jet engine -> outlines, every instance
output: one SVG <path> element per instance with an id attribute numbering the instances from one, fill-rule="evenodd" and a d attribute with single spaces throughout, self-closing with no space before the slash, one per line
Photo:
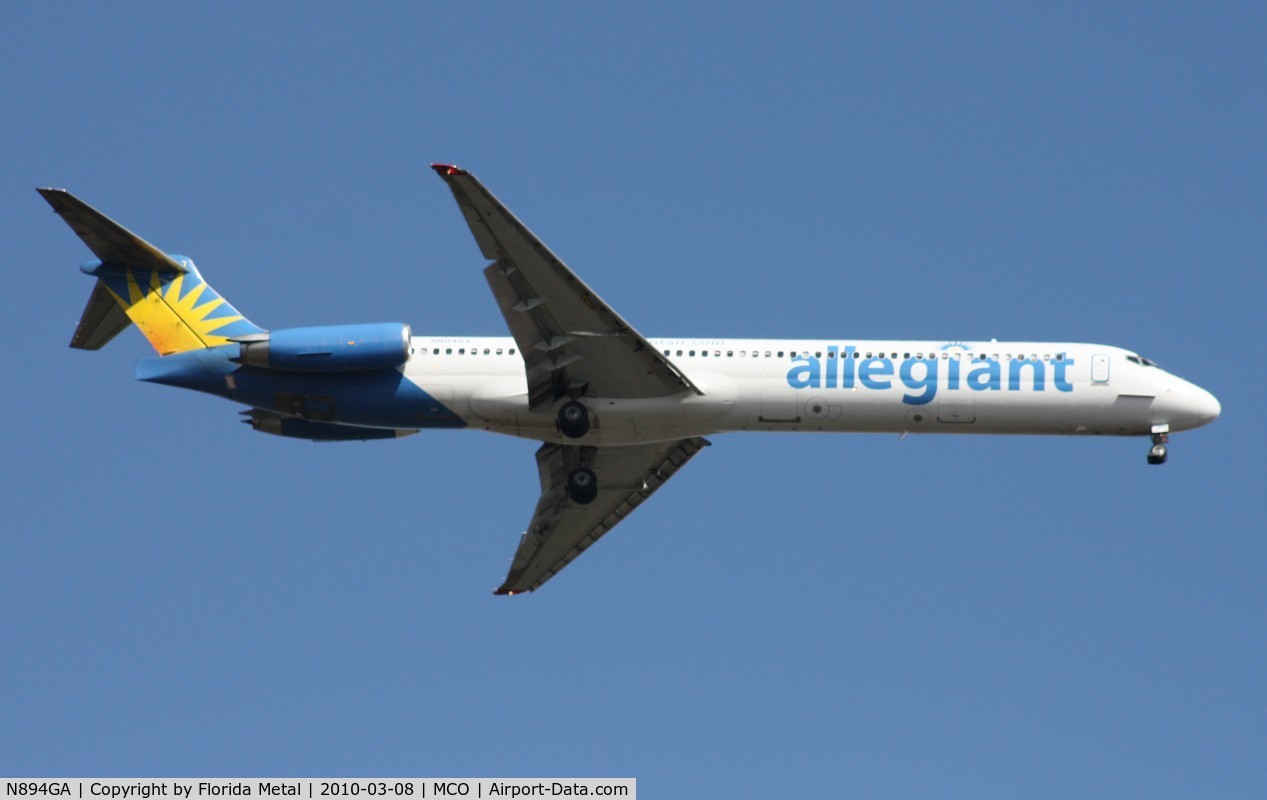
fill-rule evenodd
<path id="1" fill-rule="evenodd" d="M 241 348 L 237 361 L 241 364 L 280 371 L 322 373 L 371 371 L 396 368 L 405 363 L 410 355 L 411 329 L 404 323 L 375 323 L 369 324 L 307 327 L 279 330 L 235 338 Z"/>

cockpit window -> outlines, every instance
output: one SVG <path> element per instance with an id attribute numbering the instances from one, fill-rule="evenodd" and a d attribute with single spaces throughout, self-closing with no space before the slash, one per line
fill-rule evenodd
<path id="1" fill-rule="evenodd" d="M 1127 360 L 1140 365 L 1150 367 L 1157 367 L 1158 365 L 1154 362 L 1146 358 L 1135 355 L 1126 355 Z"/>

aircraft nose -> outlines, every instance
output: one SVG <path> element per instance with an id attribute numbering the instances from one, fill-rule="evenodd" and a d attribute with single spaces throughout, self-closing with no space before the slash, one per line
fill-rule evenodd
<path id="1" fill-rule="evenodd" d="M 1181 416 L 1187 419 L 1192 427 L 1199 427 L 1210 423 L 1220 415 L 1222 406 L 1213 394 L 1202 388 L 1190 383 L 1185 382 L 1179 397 L 1179 412 Z"/>
<path id="2" fill-rule="evenodd" d="M 1196 396 L 1194 406 L 1201 424 L 1207 424 L 1217 418 L 1221 413 L 1221 404 L 1213 394 L 1199 387 L 1194 387 Z"/>

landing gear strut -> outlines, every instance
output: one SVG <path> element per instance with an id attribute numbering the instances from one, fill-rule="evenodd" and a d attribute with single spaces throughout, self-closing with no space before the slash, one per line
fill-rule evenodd
<path id="1" fill-rule="evenodd" d="M 557 424 L 561 433 L 568 438 L 577 439 L 584 437 L 590 428 L 590 421 L 587 406 L 575 400 L 570 400 L 562 405 L 558 410 Z"/>
<path id="2" fill-rule="evenodd" d="M 568 496 L 575 502 L 582 505 L 588 504 L 596 498 L 598 490 L 598 484 L 596 476 L 592 470 L 583 467 L 572 470 L 567 476 L 566 489 Z"/>
<path id="3" fill-rule="evenodd" d="M 1147 459 L 1149 465 L 1160 465 L 1166 462 L 1168 455 L 1167 449 L 1165 445 L 1168 441 L 1168 433 L 1164 432 L 1156 432 L 1152 434 L 1152 440 L 1153 444 L 1150 450 Z"/>

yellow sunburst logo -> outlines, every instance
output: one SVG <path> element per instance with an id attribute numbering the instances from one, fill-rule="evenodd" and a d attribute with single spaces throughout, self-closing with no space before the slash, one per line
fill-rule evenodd
<path id="1" fill-rule="evenodd" d="M 134 270 L 127 269 L 126 278 L 129 297 L 126 301 L 113 292 L 115 298 L 160 355 L 164 355 L 226 344 L 230 339 L 214 334 L 218 330 L 243 318 L 237 315 L 208 318 L 210 314 L 226 302 L 213 292 L 206 302 L 198 303 L 209 287 L 200 280 L 182 297 L 183 284 L 188 274 L 177 274 L 167 285 L 161 284 L 158 271 L 151 271 L 148 286 L 142 287 L 137 280 Z"/>

